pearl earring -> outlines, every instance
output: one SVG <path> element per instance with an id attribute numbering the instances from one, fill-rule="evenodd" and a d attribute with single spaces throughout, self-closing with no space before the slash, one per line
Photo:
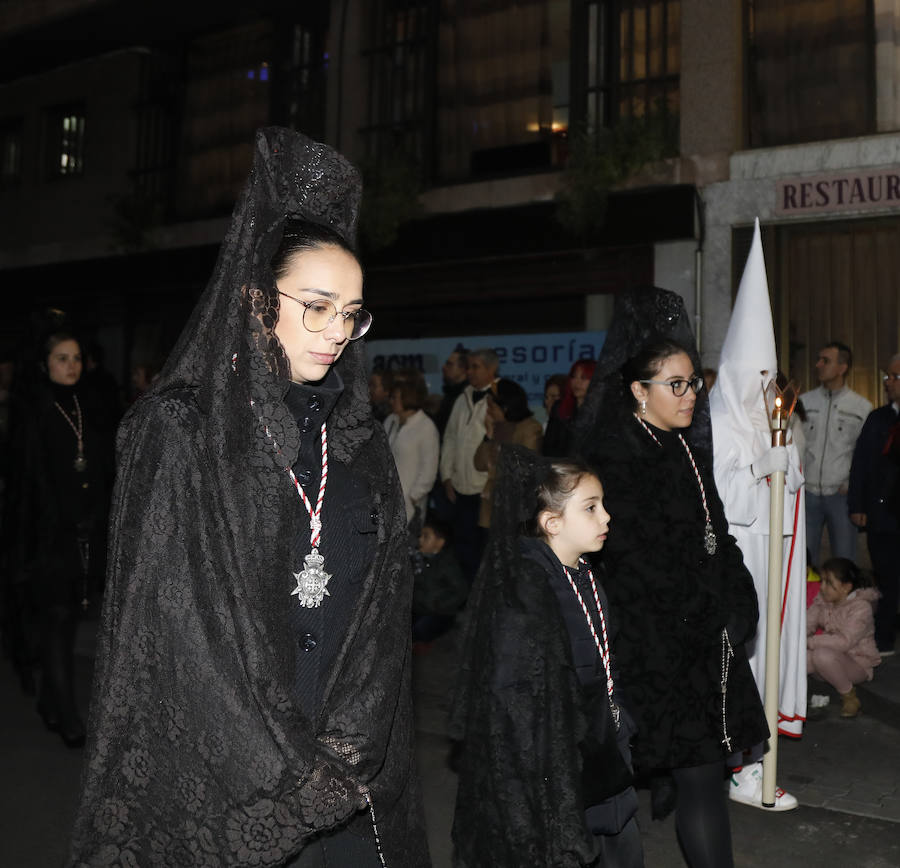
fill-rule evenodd
<path id="1" fill-rule="evenodd" d="M 642 415 L 646 415 L 647 402 L 646 400 L 642 400 L 640 405 L 641 407 L 641 411 Z"/>

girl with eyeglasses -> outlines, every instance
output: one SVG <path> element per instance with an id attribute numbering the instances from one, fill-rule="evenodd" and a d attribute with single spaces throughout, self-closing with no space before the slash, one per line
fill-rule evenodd
<path id="1" fill-rule="evenodd" d="M 71 864 L 337 866 L 428 866 L 429 862 L 412 758 L 413 723 L 409 687 L 409 620 L 411 588 L 403 498 L 384 430 L 371 415 L 361 341 L 373 318 L 363 307 L 363 273 L 353 245 L 360 192 L 357 172 L 339 154 L 292 131 L 272 128 L 258 132 L 253 169 L 235 210 L 213 277 L 164 369 L 124 420 L 119 437 L 119 479 L 114 501 L 106 600 L 100 637 L 83 793 L 73 836 Z"/>
<path id="2" fill-rule="evenodd" d="M 605 505 L 614 518 L 602 559 L 607 571 L 606 589 L 620 628 L 614 648 L 637 727 L 633 748 L 636 772 L 651 785 L 653 817 L 662 818 L 675 808 L 677 834 L 691 868 L 727 868 L 733 864 L 728 810 L 724 786 L 727 755 L 762 741 L 768 731 L 743 644 L 754 635 L 758 606 L 753 585 L 728 527 L 713 479 L 708 401 L 682 300 L 665 290 L 653 289 L 621 294 L 585 407 L 585 427 L 580 430 L 583 454 L 597 470 L 606 494 Z"/>

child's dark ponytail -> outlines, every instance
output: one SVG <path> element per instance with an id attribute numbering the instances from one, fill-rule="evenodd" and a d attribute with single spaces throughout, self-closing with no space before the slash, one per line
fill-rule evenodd
<path id="1" fill-rule="evenodd" d="M 546 511 L 556 514 L 561 514 L 571 494 L 585 475 L 595 475 L 593 470 L 583 463 L 575 460 L 559 460 L 548 463 L 544 474 L 540 477 L 535 490 L 535 507 L 530 517 L 525 524 L 524 533 L 529 536 L 543 538 L 544 532 L 539 523 L 540 514 Z"/>
<path id="2" fill-rule="evenodd" d="M 851 559 L 836 557 L 826 561 L 821 568 L 822 573 L 829 573 L 842 583 L 850 583 L 853 589 L 871 587 L 873 582 L 870 576 L 856 565 Z"/>

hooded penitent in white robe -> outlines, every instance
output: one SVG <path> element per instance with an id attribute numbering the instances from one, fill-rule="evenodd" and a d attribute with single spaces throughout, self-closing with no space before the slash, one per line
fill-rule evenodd
<path id="1" fill-rule="evenodd" d="M 771 437 L 762 390 L 777 372 L 774 331 L 758 224 L 722 350 L 716 385 L 709 394 L 714 446 L 714 476 L 730 527 L 753 579 L 760 604 L 757 637 L 748 644 L 751 666 L 760 694 L 764 697 L 767 617 L 770 497 L 769 478 L 756 479 L 750 465 L 771 448 Z M 779 704 L 779 732 L 799 738 L 806 715 L 807 685 L 806 660 L 806 558 L 804 484 L 799 451 L 789 430 L 787 448 L 789 463 L 785 481 Z"/>

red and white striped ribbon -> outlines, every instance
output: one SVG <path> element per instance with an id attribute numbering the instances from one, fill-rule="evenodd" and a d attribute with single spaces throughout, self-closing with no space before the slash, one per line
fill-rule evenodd
<path id="1" fill-rule="evenodd" d="M 305 506 L 310 518 L 311 541 L 311 548 L 318 549 L 321 533 L 321 514 L 328 473 L 328 461 L 326 424 L 323 423 L 321 429 L 322 455 L 321 476 L 315 509 L 314 510 L 307 496 L 295 475 L 292 468 L 287 468 L 289 475 Z"/>
<path id="2" fill-rule="evenodd" d="M 315 509 L 311 505 L 310 501 L 290 466 L 286 465 L 285 469 L 294 485 L 309 515 L 311 536 L 310 540 L 311 548 L 317 549 L 320 541 L 322 524 L 321 515 L 328 474 L 327 430 L 325 421 L 321 427 L 322 458 L 320 482 Z M 274 450 L 279 456 L 283 456 L 280 446 L 270 432 L 268 426 L 260 417 L 264 432 L 272 444 Z M 255 406 L 255 402 L 251 401 L 251 407 Z"/>
<path id="3" fill-rule="evenodd" d="M 568 569 L 564 566 L 563 568 L 567 579 L 583 611 L 591 634 L 593 638 L 599 655 L 603 663 L 606 676 L 608 697 L 612 702 L 613 690 L 614 686 L 611 671 L 609 648 L 606 624 L 595 581 L 591 569 L 588 570 L 588 576 L 600 621 L 602 637 L 602 645 L 595 628 L 593 620 L 581 593 L 571 576 Z M 579 563 L 584 563 L 583 559 L 579 559 Z"/>

